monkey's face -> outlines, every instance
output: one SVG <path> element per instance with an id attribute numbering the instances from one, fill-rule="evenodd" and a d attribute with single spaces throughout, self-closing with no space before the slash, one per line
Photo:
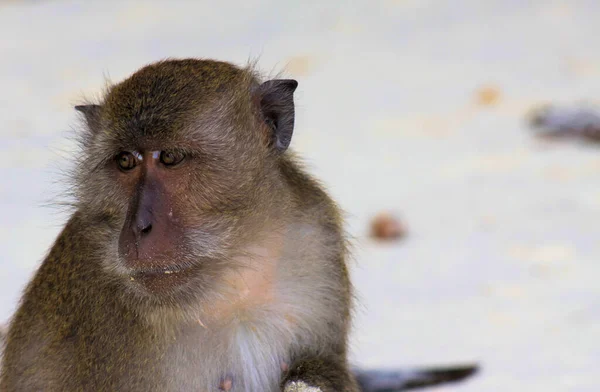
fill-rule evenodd
<path id="1" fill-rule="evenodd" d="M 187 292 L 189 287 L 208 286 L 231 261 L 233 251 L 252 234 L 269 204 L 268 190 L 273 187 L 272 179 L 278 155 L 289 143 L 292 130 L 283 126 L 291 119 L 293 128 L 293 102 L 291 97 L 296 82 L 267 82 L 259 86 L 244 72 L 227 64 L 193 60 L 196 63 L 166 62 L 144 68 L 110 90 L 102 104 L 77 107 L 85 114 L 89 130 L 84 143 L 87 170 L 79 172 L 78 195 L 82 212 L 92 224 L 104 225 L 106 238 L 103 250 L 105 267 L 122 277 L 126 284 L 153 295 Z"/>
<path id="2" fill-rule="evenodd" d="M 118 239 L 118 249 L 119 261 L 132 281 L 138 281 L 152 291 L 160 291 L 184 284 L 194 275 L 194 271 L 212 252 L 223 253 L 224 241 L 228 236 L 227 227 L 218 227 L 220 222 L 217 215 L 209 213 L 213 200 L 200 198 L 201 193 L 194 189 L 194 183 L 199 182 L 210 188 L 212 184 L 195 177 L 193 172 L 202 170 L 194 159 L 193 153 L 189 156 L 182 150 L 146 150 L 121 151 L 115 158 L 115 163 L 119 170 L 115 174 L 116 181 L 127 194 L 129 199 Z M 205 235 L 201 241 L 198 237 L 201 232 Z M 184 197 L 193 194 L 197 197 Z"/>
<path id="3" fill-rule="evenodd" d="M 267 161 L 267 157 L 243 164 L 239 163 L 240 153 L 233 145 L 216 147 L 210 139 L 214 133 L 222 134 L 228 130 L 213 125 L 210 132 L 196 129 L 195 140 L 184 140 L 175 132 L 168 138 L 149 137 L 133 130 L 133 140 L 122 144 L 98 138 L 98 150 L 103 149 L 103 163 L 86 179 L 83 199 L 88 212 L 92 211 L 101 223 L 109 223 L 107 232 L 110 237 L 106 244 L 104 264 L 125 278 L 126 284 L 157 294 L 162 292 L 171 293 L 210 276 L 214 277 L 230 258 L 230 252 L 242 238 L 241 228 L 261 207 L 252 189 L 261 186 L 263 168 Z M 245 148 L 260 156 L 259 140 L 246 144 Z"/>

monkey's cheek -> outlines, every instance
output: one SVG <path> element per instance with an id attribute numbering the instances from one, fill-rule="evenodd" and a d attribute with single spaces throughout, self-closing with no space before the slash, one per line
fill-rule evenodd
<path id="1" fill-rule="evenodd" d="M 130 243 L 123 242 L 120 238 L 118 248 L 118 252 L 119 260 L 126 266 L 130 265 L 130 260 L 133 260 L 137 258 L 137 253 L 134 245 Z"/>

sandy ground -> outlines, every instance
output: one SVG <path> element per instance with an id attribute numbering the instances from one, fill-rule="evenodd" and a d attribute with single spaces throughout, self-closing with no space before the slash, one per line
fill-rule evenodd
<path id="1" fill-rule="evenodd" d="M 99 95 L 107 77 L 116 82 L 146 63 L 166 57 L 211 57 L 242 63 L 258 56 L 261 68 L 270 74 L 287 68 L 287 74 L 299 80 L 297 129 L 293 145 L 348 213 L 348 229 L 355 238 L 353 273 L 361 302 L 352 341 L 354 362 L 366 366 L 396 366 L 481 360 L 484 371 L 471 382 L 446 390 L 469 391 L 596 391 L 600 389 L 600 313 L 600 263 L 600 148 L 575 142 L 549 143 L 532 138 L 523 119 L 530 107 L 542 101 L 565 102 L 600 99 L 600 3 L 595 1 L 433 1 L 421 0 L 330 2 L 263 1 L 227 6 L 211 2 L 152 2 L 144 6 L 132 1 L 107 4 L 89 2 L 85 5 L 61 1 L 0 3 L 0 291 L 0 320 L 9 319 L 24 285 L 51 244 L 66 217 L 56 205 L 62 185 L 61 168 L 68 164 L 73 145 L 67 138 L 76 121 L 71 106 L 83 96 Z M 383 245 L 367 238 L 369 217 L 381 210 L 397 211 L 408 224 L 411 235 L 404 241 Z M 488 87 L 499 94 L 488 106 L 478 102 L 476 90 Z"/>

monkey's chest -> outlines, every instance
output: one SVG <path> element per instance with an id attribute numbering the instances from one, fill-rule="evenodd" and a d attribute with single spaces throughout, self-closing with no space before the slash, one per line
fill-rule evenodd
<path id="1" fill-rule="evenodd" d="M 278 391 L 282 372 L 288 363 L 297 339 L 291 331 L 285 319 L 265 315 L 262 319 L 242 320 L 216 330 L 210 330 L 204 327 L 187 329 L 173 340 L 161 361 L 161 368 L 167 389 L 175 391 L 208 391 L 229 390 L 233 392 L 259 392 Z"/>

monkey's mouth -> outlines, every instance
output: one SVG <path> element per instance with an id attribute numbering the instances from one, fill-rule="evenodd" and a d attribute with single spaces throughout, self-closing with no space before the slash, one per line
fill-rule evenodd
<path id="1" fill-rule="evenodd" d="M 152 292 L 159 292 L 171 290 L 188 282 L 194 275 L 195 269 L 193 266 L 181 265 L 172 265 L 158 268 L 137 269 L 130 274 L 129 277 L 130 281 L 134 283 L 138 283 L 143 286 L 148 290 Z"/>
<path id="2" fill-rule="evenodd" d="M 163 275 L 176 274 L 186 270 L 190 267 L 175 265 L 173 266 L 169 266 L 157 268 L 145 269 L 138 269 L 134 271 L 131 275 L 133 277 L 144 275 Z"/>

